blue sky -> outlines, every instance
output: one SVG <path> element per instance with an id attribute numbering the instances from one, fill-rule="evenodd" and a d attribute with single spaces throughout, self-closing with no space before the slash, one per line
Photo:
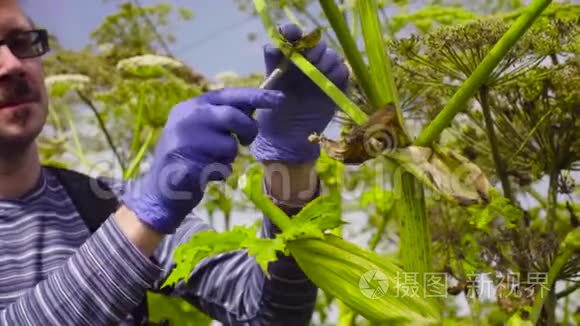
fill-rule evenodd
<path id="1" fill-rule="evenodd" d="M 235 4 L 232 0 L 166 0 L 176 6 L 185 6 L 194 11 L 194 20 L 174 25 L 173 31 L 177 38 L 177 42 L 171 45 L 171 50 L 178 58 L 183 60 L 195 69 L 210 78 L 223 71 L 234 71 L 240 74 L 245 74 L 253 72 L 263 73 L 261 46 L 268 41 L 259 19 L 247 13 L 238 11 Z M 82 48 L 89 40 L 89 33 L 99 25 L 106 16 L 116 11 L 118 0 L 92 0 L 88 1 L 70 0 L 52 0 L 48 1 L 28 0 L 21 1 L 26 12 L 40 25 L 48 29 L 58 37 L 63 46 L 74 49 Z M 247 40 L 247 34 L 255 31 L 258 35 L 258 39 L 252 43 Z M 163 1 L 157 0 L 140 0 L 143 5 L 153 4 Z"/>

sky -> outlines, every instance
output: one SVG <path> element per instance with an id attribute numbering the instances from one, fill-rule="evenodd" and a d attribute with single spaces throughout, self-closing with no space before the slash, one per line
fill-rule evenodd
<path id="1" fill-rule="evenodd" d="M 208 78 L 225 71 L 233 71 L 239 74 L 246 74 L 256 72 L 263 73 L 262 46 L 269 41 L 264 31 L 259 18 L 238 10 L 233 0 L 141 0 L 142 5 L 149 5 L 164 1 L 175 6 L 185 6 L 194 12 L 193 20 L 172 25 L 172 30 L 178 40 L 169 46 L 174 55 Z M 89 42 L 89 33 L 98 27 L 106 16 L 115 12 L 120 0 L 92 0 L 88 1 L 70 0 L 52 0 L 48 1 L 30 0 L 21 0 L 24 9 L 39 25 L 47 29 L 56 36 L 65 48 L 80 49 Z M 249 42 L 247 37 L 250 32 L 258 33 L 257 41 Z"/>

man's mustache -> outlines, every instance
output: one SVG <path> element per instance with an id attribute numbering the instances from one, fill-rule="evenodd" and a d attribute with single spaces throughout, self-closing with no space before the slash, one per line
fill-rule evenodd
<path id="1" fill-rule="evenodd" d="M 10 105 L 26 102 L 35 102 L 40 101 L 40 92 L 33 87 L 26 79 L 19 77 L 8 76 L 0 78 L 0 107 Z"/>

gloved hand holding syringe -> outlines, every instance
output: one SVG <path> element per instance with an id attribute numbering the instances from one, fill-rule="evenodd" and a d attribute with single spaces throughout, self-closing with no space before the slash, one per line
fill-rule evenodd
<path id="1" fill-rule="evenodd" d="M 326 127 L 338 109 L 336 103 L 302 71 L 290 59 L 294 53 L 298 52 L 342 91 L 346 91 L 349 80 L 349 71 L 342 58 L 335 49 L 327 45 L 326 41 L 321 36 L 321 28 L 304 35 L 297 25 L 286 25 L 279 30 L 283 41 L 278 45 L 281 49 L 272 44 L 266 45 L 264 52 L 267 77 L 258 88 L 281 91 L 286 97 L 277 109 L 258 109 L 254 115 L 259 127 L 258 135 L 250 147 L 253 154 L 258 161 L 282 161 L 294 163 L 302 163 L 314 161 L 319 156 L 320 150 L 319 144 L 310 142 L 308 138 L 313 133 L 320 134 Z M 249 115 L 254 116 L 253 111 Z"/>

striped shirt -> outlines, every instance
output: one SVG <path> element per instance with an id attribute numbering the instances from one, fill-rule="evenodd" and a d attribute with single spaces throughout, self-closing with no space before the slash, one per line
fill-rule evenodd
<path id="1" fill-rule="evenodd" d="M 226 325 L 307 325 L 313 312 L 317 291 L 316 287 L 306 277 L 292 258 L 281 255 L 279 260 L 269 266 L 271 278 L 267 278 L 254 260 L 241 250 L 222 254 L 205 260 L 193 270 L 188 282 L 182 281 L 172 287 L 160 288 L 173 266 L 172 251 L 197 232 L 211 228 L 203 220 L 190 214 L 174 234 L 166 236 L 151 259 L 146 257 L 125 237 L 111 217 L 94 234 L 90 233 L 64 189 L 49 171 L 43 170 L 41 178 L 32 191 L 18 199 L 0 201 L 0 325 L 133 325 L 131 313 L 144 297 L 146 290 L 152 290 L 183 298 L 214 319 Z M 270 237 L 278 230 L 265 218 L 261 236 Z"/>

